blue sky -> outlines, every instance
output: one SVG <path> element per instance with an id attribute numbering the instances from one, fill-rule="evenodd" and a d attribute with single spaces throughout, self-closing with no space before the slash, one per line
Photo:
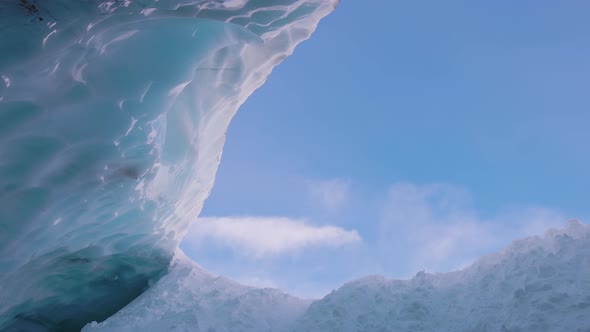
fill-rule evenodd
<path id="1" fill-rule="evenodd" d="M 230 127 L 214 189 L 202 213 L 203 219 L 182 244 L 187 254 L 209 270 L 253 285 L 276 286 L 300 296 L 317 297 L 353 278 L 376 273 L 399 278 L 409 277 L 420 270 L 445 271 L 464 266 L 480 255 L 496 251 L 518 237 L 542 232 L 547 227 L 561 224 L 574 217 L 586 222 L 590 212 L 588 198 L 590 159 L 590 45 L 588 41 L 590 3 L 582 1 L 559 2 L 553 1 L 436 2 L 432 1 L 343 1 L 337 10 L 322 21 L 314 35 L 273 71 L 266 83 L 241 108 Z M 227 232 L 241 222 L 245 229 L 239 232 Z"/>

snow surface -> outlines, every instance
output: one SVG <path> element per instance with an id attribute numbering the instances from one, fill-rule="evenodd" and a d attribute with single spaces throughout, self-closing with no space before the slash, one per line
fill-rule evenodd
<path id="1" fill-rule="evenodd" d="M 590 226 L 572 220 L 563 230 L 549 230 L 544 237 L 532 237 L 517 241 L 500 253 L 485 257 L 461 271 L 442 274 L 419 273 L 410 280 L 388 280 L 382 277 L 369 277 L 349 283 L 313 304 L 299 321 L 294 331 L 474 331 L 508 331 L 517 332 L 561 331 L 565 332 L 590 331 Z"/>
<path id="2" fill-rule="evenodd" d="M 489 331 L 537 332 L 541 331 L 590 332 L 590 226 L 572 220 L 564 229 L 548 231 L 544 237 L 532 237 L 516 241 L 502 252 L 482 258 L 472 265 L 460 271 L 441 274 L 419 273 L 411 280 L 389 280 L 383 277 L 373 276 L 351 282 L 308 306 L 309 302 L 289 296 L 277 290 L 241 286 L 224 278 L 210 275 L 178 252 L 169 274 L 128 306 L 103 323 L 87 325 L 84 331 L 254 331 L 430 331 L 476 332 Z"/>
<path id="3" fill-rule="evenodd" d="M 170 273 L 138 298 L 111 318 L 100 324 L 93 323 L 86 326 L 83 331 L 87 332 L 94 331 L 212 331 L 221 332 L 244 331 L 288 331 L 297 318 L 303 314 L 311 302 L 288 295 L 276 289 L 267 288 L 262 289 L 241 285 L 226 278 L 208 273 L 178 250 L 170 268 Z"/>
<path id="4" fill-rule="evenodd" d="M 0 330 L 14 331 L 27 330 L 78 330 L 88 321 L 105 319 L 134 299 L 166 272 L 173 254 L 191 222 L 195 220 L 212 187 L 228 125 L 238 108 L 252 92 L 262 84 L 274 66 L 291 53 L 296 45 L 310 36 L 319 20 L 334 9 L 338 0 L 79 0 L 1 0 L 0 5 L 0 195 Z"/>

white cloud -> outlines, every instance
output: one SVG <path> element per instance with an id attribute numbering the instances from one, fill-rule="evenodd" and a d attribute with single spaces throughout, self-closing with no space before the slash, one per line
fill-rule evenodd
<path id="1" fill-rule="evenodd" d="M 309 198 L 312 203 L 320 206 L 325 209 L 335 211 L 348 201 L 350 188 L 350 181 L 343 179 L 332 179 L 330 180 L 309 180 L 306 182 Z"/>
<path id="2" fill-rule="evenodd" d="M 423 269 L 430 271 L 442 272 L 462 267 L 484 254 L 490 253 L 500 249 L 515 239 L 544 232 L 547 228 L 562 225 L 566 218 L 558 212 L 548 209 L 536 207 L 522 207 L 503 212 L 491 217 L 485 218 L 478 215 L 471 205 L 471 197 L 468 192 L 457 186 L 442 184 L 419 185 L 406 183 L 393 185 L 390 189 L 379 225 L 379 249 L 387 264 L 396 264 L 396 270 L 404 270 L 407 276 Z"/>
<path id="3" fill-rule="evenodd" d="M 207 218 L 199 218 L 193 225 L 184 240 L 185 245 L 197 245 L 209 241 L 230 248 L 238 254 L 257 257 L 274 256 L 295 252 L 310 247 L 337 247 L 362 242 L 359 234 L 354 230 L 346 230 L 333 226 L 312 226 L 301 220 L 279 217 L 212 217 Z"/>

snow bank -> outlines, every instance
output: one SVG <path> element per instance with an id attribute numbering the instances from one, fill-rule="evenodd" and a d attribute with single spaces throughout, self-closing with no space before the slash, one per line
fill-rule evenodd
<path id="1" fill-rule="evenodd" d="M 186 257 L 179 249 L 171 265 L 170 272 L 155 285 L 143 294 L 132 303 L 101 324 L 93 323 L 86 326 L 82 331 L 142 331 L 146 332 L 173 331 L 211 331 L 222 332 L 245 331 L 260 332 L 269 331 L 288 331 L 295 320 L 304 313 L 311 301 L 299 299 L 270 288 L 262 289 L 241 285 L 223 277 L 210 274 Z"/>

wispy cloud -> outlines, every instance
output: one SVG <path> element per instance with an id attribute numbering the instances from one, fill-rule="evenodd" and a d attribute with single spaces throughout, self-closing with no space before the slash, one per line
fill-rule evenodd
<path id="1" fill-rule="evenodd" d="M 339 209 L 344 204 L 348 201 L 350 189 L 350 181 L 346 179 L 332 179 L 328 180 L 308 180 L 306 184 L 307 184 L 308 195 L 310 200 L 313 204 L 332 211 Z"/>
<path id="2" fill-rule="evenodd" d="M 191 228 L 184 241 L 188 245 L 195 245 L 213 242 L 231 249 L 237 254 L 258 257 L 276 256 L 299 251 L 311 247 L 338 247 L 363 242 L 356 230 L 347 230 L 333 226 L 314 226 L 307 223 L 303 220 L 293 219 L 282 217 L 209 217 L 198 219 Z"/>
<path id="3" fill-rule="evenodd" d="M 394 185 L 390 188 L 379 226 L 379 249 L 383 258 L 390 264 L 402 264 L 405 272 L 412 273 L 423 269 L 440 272 L 450 270 L 464 266 L 484 254 L 490 253 L 501 248 L 517 238 L 541 233 L 550 227 L 562 225 L 566 218 L 558 212 L 540 207 L 522 207 L 499 213 L 492 217 L 482 218 L 472 207 L 470 194 L 460 187 L 446 184 L 419 185 L 408 183 Z"/>

